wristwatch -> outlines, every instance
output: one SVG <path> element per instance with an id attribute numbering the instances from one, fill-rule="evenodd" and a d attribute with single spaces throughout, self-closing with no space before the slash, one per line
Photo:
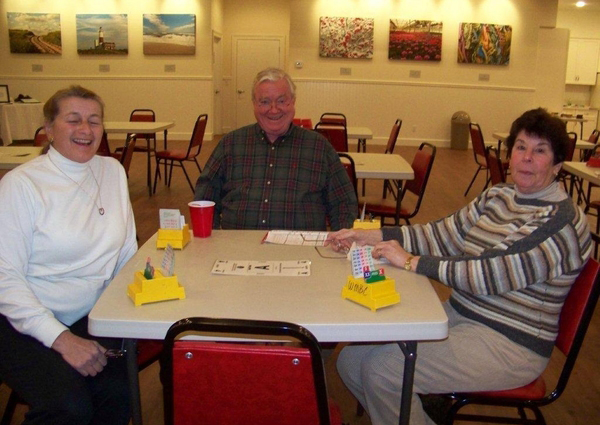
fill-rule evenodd
<path id="1" fill-rule="evenodd" d="M 405 262 L 404 267 L 404 268 L 406 271 L 410 271 L 412 270 L 411 261 L 413 260 L 414 256 L 409 256 Z"/>

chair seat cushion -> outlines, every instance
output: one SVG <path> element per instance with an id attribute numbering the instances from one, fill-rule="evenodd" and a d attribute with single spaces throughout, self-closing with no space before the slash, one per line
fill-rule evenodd
<path id="1" fill-rule="evenodd" d="M 187 159 L 187 150 L 180 150 L 174 149 L 172 150 L 160 151 L 156 153 L 157 158 L 168 159 L 179 160 L 181 161 Z"/>
<path id="2" fill-rule="evenodd" d="M 546 394 L 546 386 L 545 381 L 542 377 L 538 377 L 536 380 L 524 386 L 508 390 L 494 391 L 484 391 L 464 394 L 464 395 L 474 397 L 499 398 L 524 399 L 542 399 Z"/>
<path id="3" fill-rule="evenodd" d="M 359 205 L 366 203 L 366 208 L 365 210 L 367 214 L 371 214 L 375 216 L 396 216 L 396 202 L 390 194 L 388 198 L 382 198 L 370 197 L 360 198 Z M 408 215 L 408 211 L 404 208 L 400 208 L 400 217 Z"/>

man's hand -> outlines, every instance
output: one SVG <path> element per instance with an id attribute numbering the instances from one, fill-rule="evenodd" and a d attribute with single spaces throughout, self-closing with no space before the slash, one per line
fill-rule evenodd
<path id="1" fill-rule="evenodd" d="M 63 331 L 53 343 L 51 348 L 60 353 L 65 361 L 84 376 L 93 376 L 102 371 L 107 362 L 105 354 L 106 349 L 95 341 L 82 338 L 75 335 L 69 331 Z"/>

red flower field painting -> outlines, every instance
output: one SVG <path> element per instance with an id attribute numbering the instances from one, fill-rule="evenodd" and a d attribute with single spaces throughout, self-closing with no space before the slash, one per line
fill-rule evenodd
<path id="1" fill-rule="evenodd" d="M 442 37 L 442 22 L 422 20 L 403 20 L 391 19 L 390 22 L 388 58 L 394 60 L 438 61 L 441 61 Z"/>

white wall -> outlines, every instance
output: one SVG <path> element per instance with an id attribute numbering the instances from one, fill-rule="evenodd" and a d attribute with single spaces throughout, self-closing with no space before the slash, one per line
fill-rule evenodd
<path id="1" fill-rule="evenodd" d="M 564 86 L 540 85 L 539 81 L 556 81 L 556 73 L 566 64 L 558 63 L 546 68 L 538 66 L 539 27 L 554 27 L 557 11 L 556 0 L 170 0 L 83 2 L 34 0 L 1 0 L 0 5 L 0 84 L 10 84 L 12 94 L 25 93 L 44 100 L 58 88 L 77 81 L 99 92 L 107 102 L 107 120 L 127 119 L 130 110 L 140 106 L 155 108 L 160 119 L 176 119 L 177 125 L 170 134 L 178 138 L 188 138 L 193 120 L 200 113 L 209 112 L 209 133 L 212 128 L 212 74 L 211 37 L 213 29 L 222 33 L 224 43 L 223 128 L 232 128 L 231 106 L 233 101 L 231 36 L 257 34 L 284 35 L 288 41 L 286 56 L 289 71 L 298 83 L 297 115 L 316 119 L 323 111 L 344 111 L 352 124 L 368 126 L 373 129 L 376 141 L 384 142 L 395 119 L 401 117 L 404 121 L 399 143 L 416 144 L 422 141 L 431 141 L 439 145 L 448 145 L 450 136 L 450 119 L 453 112 L 464 109 L 480 124 L 489 138 L 494 130 L 507 130 L 512 120 L 523 111 L 544 102 L 554 103 L 564 91 Z M 320 16 L 349 16 L 372 17 L 375 21 L 375 52 L 372 60 L 329 59 L 318 57 L 318 21 Z M 79 57 L 76 52 L 75 17 L 79 13 L 127 13 L 129 20 L 129 55 L 125 58 L 110 59 Z M 444 24 L 442 62 L 434 63 L 387 60 L 387 43 L 390 18 L 442 20 Z M 143 13 L 194 13 L 197 18 L 197 47 L 195 56 L 143 56 L 141 40 Z M 6 15 L 7 11 L 61 13 L 63 49 L 62 56 L 9 54 Z M 487 66 L 456 63 L 458 24 L 463 21 L 508 24 L 513 26 L 511 61 L 509 66 Z M 564 49 L 560 42 L 543 40 L 546 49 Z M 111 64 L 111 73 L 98 73 L 98 64 Z M 44 73 L 31 73 L 31 64 L 44 64 Z M 177 73 L 164 73 L 165 64 L 176 64 Z M 350 67 L 353 75 L 340 77 L 340 67 Z M 421 70 L 421 79 L 408 78 L 411 70 Z M 298 71 L 292 64 L 297 59 L 304 60 L 304 67 Z M 479 81 L 479 74 L 489 74 L 489 81 Z"/>

